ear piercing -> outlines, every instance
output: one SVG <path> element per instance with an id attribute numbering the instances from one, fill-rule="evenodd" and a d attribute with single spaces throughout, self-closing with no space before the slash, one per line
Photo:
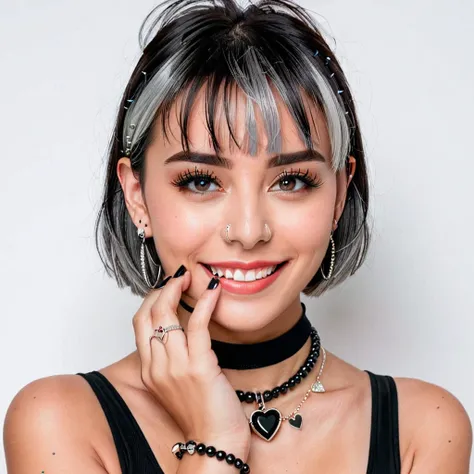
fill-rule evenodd
<path id="1" fill-rule="evenodd" d="M 154 261 L 146 244 L 145 228 L 148 224 L 144 224 L 144 228 L 138 227 L 137 230 L 138 237 L 142 240 L 140 250 L 140 263 L 143 276 L 145 281 L 147 285 L 150 289 L 155 289 L 157 286 L 161 276 L 162 272 L 162 266 Z M 147 273 L 145 260 L 147 255 L 149 266 L 155 265 L 158 269 L 158 271 L 155 283 L 151 283 Z M 142 220 L 139 220 L 139 224 L 141 224 Z M 146 251 L 146 256 L 144 255 Z"/>

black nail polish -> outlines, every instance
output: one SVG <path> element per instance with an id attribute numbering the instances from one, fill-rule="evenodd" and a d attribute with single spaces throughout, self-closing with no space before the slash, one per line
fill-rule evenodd
<path id="1" fill-rule="evenodd" d="M 186 271 L 186 267 L 183 265 L 181 265 L 173 276 L 173 278 L 177 278 L 183 275 Z"/>
<path id="2" fill-rule="evenodd" d="M 169 276 L 163 280 L 156 288 L 158 289 L 164 287 L 166 284 L 171 278 L 171 276 Z"/>
<path id="3" fill-rule="evenodd" d="M 219 284 L 219 279 L 216 278 L 212 278 L 209 283 L 207 289 L 215 289 Z"/>

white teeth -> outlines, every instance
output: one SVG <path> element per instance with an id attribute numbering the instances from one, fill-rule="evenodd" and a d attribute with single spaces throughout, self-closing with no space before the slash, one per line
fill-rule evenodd
<path id="1" fill-rule="evenodd" d="M 211 266 L 210 267 L 213 274 L 228 279 L 232 279 L 236 281 L 243 281 L 248 282 L 258 280 L 266 277 L 273 273 L 276 268 L 276 264 L 275 266 L 257 269 L 254 269 L 246 271 L 242 269 L 223 269 Z"/>
<path id="2" fill-rule="evenodd" d="M 245 275 L 245 281 L 252 281 L 256 280 L 255 271 L 256 270 L 249 270 Z"/>
<path id="3" fill-rule="evenodd" d="M 245 281 L 245 276 L 243 272 L 239 269 L 235 269 L 234 271 L 233 278 L 236 281 Z"/>

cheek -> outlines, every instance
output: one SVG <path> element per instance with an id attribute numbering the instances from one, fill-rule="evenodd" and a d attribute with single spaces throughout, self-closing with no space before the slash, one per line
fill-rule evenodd
<path id="1" fill-rule="evenodd" d="M 198 208 L 183 201 L 177 200 L 173 203 L 168 201 L 168 205 L 156 204 L 167 201 L 154 201 L 154 204 L 149 203 L 148 207 L 152 222 L 153 236 L 155 241 L 155 245 L 163 265 L 166 270 L 188 260 L 190 255 L 205 244 L 216 227 L 215 218 L 215 213 L 208 211 L 202 206 Z"/>
<path id="2" fill-rule="evenodd" d="M 334 217 L 334 204 L 333 193 L 328 193 L 325 195 L 320 195 L 309 201 L 303 206 L 296 206 L 289 212 L 285 212 L 285 216 L 279 221 L 278 226 L 282 234 L 288 242 L 292 242 L 295 249 L 300 254 L 306 254 L 312 255 L 326 251 L 328 237 L 331 231 Z"/>

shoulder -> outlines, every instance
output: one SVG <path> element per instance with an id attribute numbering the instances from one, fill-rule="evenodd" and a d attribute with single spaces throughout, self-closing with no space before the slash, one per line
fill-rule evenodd
<path id="1" fill-rule="evenodd" d="M 410 448 L 413 458 L 413 462 L 410 474 L 416 474 L 426 472 L 432 472 L 456 474 L 467 474 L 471 452 L 473 435 L 471 422 L 467 413 L 460 400 L 443 387 L 415 378 L 394 377 L 397 388 L 399 407 L 400 429 L 410 433 Z"/>
<path id="2" fill-rule="evenodd" d="M 88 470 L 88 472 L 107 472 L 103 468 L 94 448 L 94 440 L 98 435 L 94 429 L 94 419 L 91 415 L 97 404 L 92 402 L 94 395 L 83 378 L 76 375 L 57 375 L 39 379 L 27 384 L 15 395 L 8 408 L 3 428 L 4 442 L 8 472 L 36 472 L 40 466 L 45 472 L 66 470 L 72 472 Z M 74 471 L 70 469 L 73 462 L 76 467 Z"/>

